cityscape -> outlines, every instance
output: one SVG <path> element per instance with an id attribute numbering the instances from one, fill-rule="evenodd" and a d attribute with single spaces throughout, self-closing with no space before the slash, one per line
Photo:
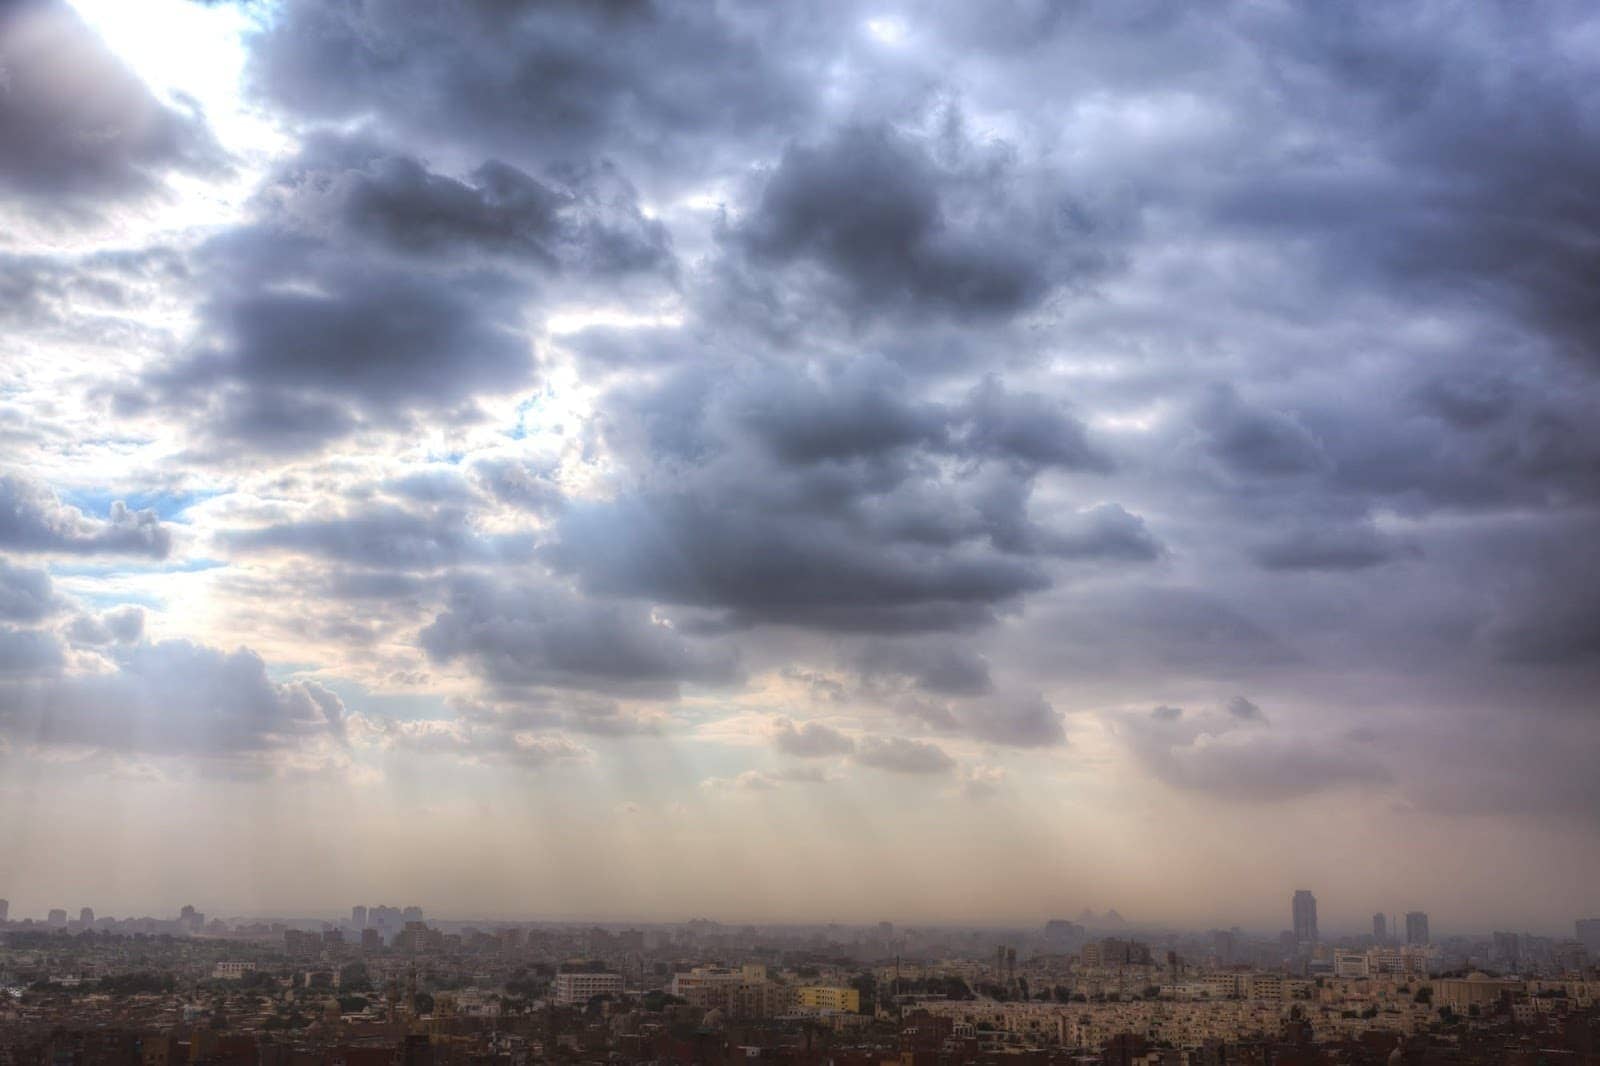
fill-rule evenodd
<path id="1" fill-rule="evenodd" d="M 121 1062 L 454 1064 L 612 1061 L 714 1063 L 756 1060 L 797 1064 L 1140 1063 L 1587 1063 L 1600 1049 L 1600 918 L 1577 919 L 1573 937 L 1559 939 L 1514 932 L 1432 935 L 1427 913 L 1374 914 L 1369 935 L 1324 936 L 1313 891 L 1299 889 L 1288 902 L 1289 927 L 1274 935 L 1233 928 L 1186 932 L 1132 923 L 1112 909 L 1021 929 L 872 925 L 728 925 L 706 918 L 637 926 L 431 920 L 419 906 L 356 905 L 335 920 L 229 920 L 184 906 L 175 917 L 112 918 L 87 907 L 17 920 L 0 900 L 0 1062 Z"/>
<path id="2" fill-rule="evenodd" d="M 0 1066 L 1600 1066 L 1600 2 L 1537 0 L 0 0 Z"/>

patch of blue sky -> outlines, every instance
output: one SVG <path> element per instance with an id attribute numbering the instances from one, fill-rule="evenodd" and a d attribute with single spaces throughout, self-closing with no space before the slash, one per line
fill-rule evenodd
<path id="1" fill-rule="evenodd" d="M 117 492 L 79 489 L 60 492 L 61 498 L 91 516 L 104 516 L 109 512 L 113 503 L 121 499 L 132 510 L 153 510 L 163 521 L 181 521 L 184 512 L 196 504 L 222 494 L 223 490 L 215 489 L 174 492 Z"/>
<path id="2" fill-rule="evenodd" d="M 102 578 L 146 574 L 192 573 L 224 567 L 228 565 L 225 561 L 201 557 L 169 562 L 146 562 L 133 560 L 112 562 L 78 563 L 52 562 L 48 567 L 48 572 L 55 578 Z"/>

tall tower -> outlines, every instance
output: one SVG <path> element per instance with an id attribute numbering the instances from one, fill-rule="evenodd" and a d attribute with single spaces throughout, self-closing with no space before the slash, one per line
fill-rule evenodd
<path id="1" fill-rule="evenodd" d="M 366 906 L 362 905 L 354 905 L 351 911 L 351 921 L 352 927 L 358 930 L 363 930 L 367 927 L 368 917 L 368 910 Z"/>
<path id="2" fill-rule="evenodd" d="M 1318 940 L 1317 917 L 1317 903 L 1315 897 L 1310 890 L 1300 889 L 1293 894 L 1292 907 L 1294 936 L 1297 943 L 1303 945 L 1315 944 Z"/>
<path id="3" fill-rule="evenodd" d="M 1428 915 L 1424 912 L 1414 911 L 1405 915 L 1406 941 L 1407 945 L 1425 945 L 1430 944 Z"/>
<path id="4" fill-rule="evenodd" d="M 1387 939 L 1387 923 L 1385 915 L 1381 912 L 1373 914 L 1372 923 L 1373 937 L 1375 942 L 1380 945 L 1385 943 Z"/>

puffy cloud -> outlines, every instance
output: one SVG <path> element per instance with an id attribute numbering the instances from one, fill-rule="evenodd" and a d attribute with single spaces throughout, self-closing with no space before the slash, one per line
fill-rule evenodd
<path id="1" fill-rule="evenodd" d="M 145 613 L 143 609 L 135 606 L 129 606 L 108 611 L 98 616 L 78 615 L 67 628 L 67 635 L 72 642 L 80 645 L 99 646 L 113 643 L 130 644 L 140 641 L 144 635 Z"/>
<path id="2" fill-rule="evenodd" d="M 55 611 L 59 605 L 48 573 L 44 570 L 15 566 L 0 556 L 0 620 L 22 623 L 36 623 Z"/>
<path id="3" fill-rule="evenodd" d="M 942 141 L 927 146 L 883 125 L 850 125 L 818 143 L 790 145 L 765 186 L 754 210 L 734 231 L 732 240 L 756 266 L 810 265 L 823 271 L 823 292 L 858 316 L 891 310 L 956 315 L 996 315 L 1016 312 L 1037 303 L 1055 285 L 1098 268 L 1102 256 L 1082 207 L 1057 187 L 1012 189 L 1005 159 L 989 156 L 966 144 L 958 125 L 946 128 Z"/>
<path id="4" fill-rule="evenodd" d="M 159 102 L 67 4 L 56 0 L 18 0 L 0 11 L 0 69 L 6 73 L 0 92 L 0 194 L 23 200 L 36 210 L 93 211 L 104 204 L 151 193 L 168 171 L 213 172 L 223 165 L 223 155 L 197 112 L 180 112 Z"/>
<path id="5" fill-rule="evenodd" d="M 915 775 L 932 775 L 949 773 L 956 767 L 955 760 L 936 744 L 899 737 L 868 736 L 862 739 L 854 756 L 855 761 L 862 765 L 895 773 Z"/>
<path id="6" fill-rule="evenodd" d="M 850 738 L 822 722 L 808 721 L 797 726 L 790 718 L 780 717 L 773 722 L 772 741 L 777 750 L 785 754 L 806 758 L 814 758 L 848 754 L 855 751 L 857 744 Z"/>
<path id="7" fill-rule="evenodd" d="M 165 558 L 171 547 L 172 535 L 153 510 L 132 510 L 122 501 L 113 502 L 106 520 L 91 519 L 76 507 L 62 503 L 48 487 L 18 473 L 0 473 L 0 547 L 13 551 L 78 555 L 117 554 Z"/>
<path id="8" fill-rule="evenodd" d="M 523 534 L 487 535 L 473 529 L 467 512 L 453 507 L 422 511 L 379 505 L 337 517 L 307 519 L 249 529 L 225 530 L 218 535 L 223 543 L 239 552 L 290 552 L 364 566 L 403 569 L 432 569 L 448 565 L 518 560 L 531 554 L 532 540 Z"/>
<path id="9" fill-rule="evenodd" d="M 421 644 L 431 658 L 437 662 L 466 661 L 490 686 L 510 691 L 536 686 L 674 694 L 681 682 L 723 685 L 738 677 L 737 655 L 731 648 L 701 643 L 650 617 L 648 611 L 636 605 L 581 598 L 552 583 L 503 584 L 484 579 L 462 577 L 450 589 L 448 608 L 420 633 Z"/>
<path id="10" fill-rule="evenodd" d="M 1269 727 L 1259 707 L 1238 697 L 1221 713 L 1186 715 L 1177 708 L 1163 706 L 1148 714 L 1123 715 L 1114 720 L 1114 729 L 1145 768 L 1169 786 L 1237 802 L 1256 802 L 1292 799 L 1340 787 L 1385 786 L 1391 781 L 1391 773 L 1372 748 L 1337 733 L 1300 731 L 1286 732 L 1280 727 Z"/>
<path id="11" fill-rule="evenodd" d="M 111 668 L 108 672 L 16 681 L 0 685 L 0 730 L 15 741 L 140 754 L 210 757 L 261 755 L 318 740 L 337 742 L 343 733 L 344 706 L 334 693 L 311 681 L 272 681 L 262 658 L 246 648 L 227 652 L 180 640 L 115 646 L 107 650 Z"/>

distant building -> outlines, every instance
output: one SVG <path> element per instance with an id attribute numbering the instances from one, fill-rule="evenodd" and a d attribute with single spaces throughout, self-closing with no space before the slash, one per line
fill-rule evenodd
<path id="1" fill-rule="evenodd" d="M 0 899 L 0 922 L 4 922 L 8 920 L 9 908 L 9 900 L 4 899 Z M 1579 922 L 1580 929 L 1583 923 Z"/>
<path id="2" fill-rule="evenodd" d="M 796 990 L 796 1003 L 801 1009 L 823 1012 L 848 1013 L 860 1013 L 860 994 L 857 989 L 849 987 L 819 986 L 802 986 Z"/>
<path id="3" fill-rule="evenodd" d="M 1520 939 L 1517 933 L 1496 931 L 1492 935 L 1493 948 L 1492 956 L 1497 962 L 1505 964 L 1510 970 L 1517 970 L 1520 960 Z"/>
<path id="4" fill-rule="evenodd" d="M 361 949 L 366 952 L 374 952 L 380 950 L 382 946 L 382 935 L 379 929 L 372 927 L 366 927 L 361 930 Z"/>
<path id="5" fill-rule="evenodd" d="M 1364 952 L 1338 950 L 1334 951 L 1333 968 L 1334 975 L 1341 978 L 1364 978 L 1372 973 L 1372 963 L 1368 954 Z"/>
<path id="6" fill-rule="evenodd" d="M 1387 941 L 1388 933 L 1386 916 L 1381 912 L 1373 914 L 1372 919 L 1373 940 L 1378 944 L 1383 944 Z"/>
<path id="7" fill-rule="evenodd" d="M 256 971 L 256 963 L 246 961 L 220 961 L 215 964 L 213 972 L 213 978 L 233 980 L 240 979 L 247 973 Z"/>
<path id="8" fill-rule="evenodd" d="M 95 920 L 95 911 L 90 907 L 83 907 L 80 911 L 79 919 L 78 920 L 80 925 L 86 928 L 92 926 Z"/>
<path id="9" fill-rule="evenodd" d="M 367 908 L 363 905 L 357 905 L 352 907 L 351 912 L 351 924 L 354 929 L 359 930 L 364 930 L 367 926 L 368 913 Z"/>
<path id="10" fill-rule="evenodd" d="M 1292 901 L 1293 927 L 1295 942 L 1300 945 L 1316 944 L 1318 940 L 1317 915 L 1317 904 L 1315 896 L 1309 890 L 1301 889 L 1295 892 Z"/>
<path id="11" fill-rule="evenodd" d="M 63 908 L 52 909 L 48 912 L 47 921 L 48 925 L 55 927 L 66 927 L 68 920 L 67 911 Z"/>
<path id="12" fill-rule="evenodd" d="M 1600 918 L 1579 919 L 1575 923 L 1576 938 L 1592 956 L 1600 955 Z M 4 920 L 5 908 L 5 901 L 0 900 L 0 920 Z"/>
<path id="13" fill-rule="evenodd" d="M 1414 911 L 1405 915 L 1406 943 L 1413 946 L 1422 946 L 1430 943 L 1428 915 L 1424 912 Z"/>
<path id="14" fill-rule="evenodd" d="M 616 973 L 557 973 L 554 984 L 556 1005 L 565 1006 L 581 1006 L 587 1004 L 596 995 L 620 996 L 623 991 L 623 977 Z"/>

